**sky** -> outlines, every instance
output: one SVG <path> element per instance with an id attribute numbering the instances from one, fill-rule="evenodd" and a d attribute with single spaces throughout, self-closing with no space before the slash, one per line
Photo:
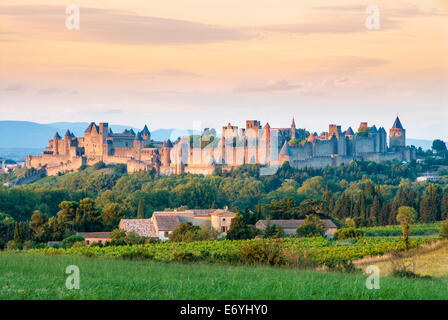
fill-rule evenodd
<path id="1" fill-rule="evenodd" d="M 142 127 L 148 123 L 150 130 L 162 128 L 178 128 L 187 129 L 199 126 L 219 129 L 228 123 L 243 127 L 246 119 L 257 119 L 274 127 L 289 127 L 293 116 L 297 127 L 319 132 L 328 129 L 328 123 L 356 129 L 362 120 L 389 129 L 398 114 L 407 132 L 407 137 L 426 139 L 441 138 L 448 142 L 448 0 L 408 0 L 404 1 L 376 0 L 363 1 L 301 0 L 163 0 L 92 0 L 0 0 L 0 120 L 20 120 L 44 123 L 63 121 L 104 122 Z M 79 7 L 79 29 L 68 29 L 66 8 L 71 5 Z M 378 8 L 378 15 L 368 9 L 372 4 Z M 366 20 L 379 28 L 366 27 Z"/>

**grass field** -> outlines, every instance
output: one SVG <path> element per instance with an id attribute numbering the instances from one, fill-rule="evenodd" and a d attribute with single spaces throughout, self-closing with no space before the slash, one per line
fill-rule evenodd
<path id="1" fill-rule="evenodd" d="M 100 257 L 94 258 L 67 255 L 49 256 L 27 253 L 0 253 L 0 299 L 448 299 L 448 277 L 441 277 L 430 280 L 408 279 L 389 277 L 381 277 L 380 290 L 368 290 L 365 285 L 367 276 L 362 274 L 345 274 L 266 267 L 262 267 L 164 263 L 152 261 L 135 261 Z M 65 288 L 66 277 L 65 270 L 68 265 L 77 265 L 80 269 L 80 290 L 69 290 Z"/>

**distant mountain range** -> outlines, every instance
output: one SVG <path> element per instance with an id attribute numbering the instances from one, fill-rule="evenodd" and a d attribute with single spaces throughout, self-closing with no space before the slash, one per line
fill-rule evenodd
<path id="1" fill-rule="evenodd" d="M 68 129 L 77 137 L 82 137 L 89 123 L 81 122 L 58 122 L 46 124 L 42 124 L 33 122 L 21 121 L 0 121 L 0 157 L 18 160 L 25 159 L 26 154 L 39 155 L 48 144 L 48 140 L 52 139 L 57 131 L 62 138 Z M 177 137 L 191 134 L 192 130 L 164 129 L 159 129 L 150 132 L 152 139 L 159 141 L 170 139 L 175 140 Z M 126 129 L 132 129 L 136 132 L 143 129 L 130 126 L 120 125 L 109 125 L 113 132 L 119 133 Z"/>
<path id="2" fill-rule="evenodd" d="M 26 154 L 39 155 L 47 145 L 49 140 L 54 136 L 56 131 L 63 137 L 68 128 L 75 136 L 82 137 L 86 128 L 88 127 L 89 123 L 83 122 L 58 122 L 46 124 L 41 124 L 33 122 L 21 121 L 0 121 L 0 157 L 9 158 L 19 160 L 24 159 Z M 177 129 L 159 129 L 150 132 L 152 139 L 159 141 L 170 139 L 175 141 L 178 137 L 191 134 L 193 130 Z M 431 148 L 432 140 L 408 139 L 407 144 L 426 149 Z M 111 129 L 115 132 L 121 132 L 125 129 L 132 129 L 137 132 L 142 129 L 129 126 L 121 125 L 110 125 Z"/>

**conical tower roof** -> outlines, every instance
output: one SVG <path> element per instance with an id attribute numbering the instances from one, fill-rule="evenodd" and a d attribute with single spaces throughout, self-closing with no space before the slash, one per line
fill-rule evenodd
<path id="1" fill-rule="evenodd" d="M 353 130 L 352 127 L 349 127 L 346 132 L 345 135 L 353 135 L 351 136 L 355 135 Z"/>
<path id="2" fill-rule="evenodd" d="M 149 135 L 150 133 L 148 128 L 146 124 L 141 132 L 143 136 L 144 135 Z"/>
<path id="3" fill-rule="evenodd" d="M 58 132 L 56 132 L 54 137 L 55 141 L 57 139 L 61 139 L 61 137 Z"/>
<path id="4" fill-rule="evenodd" d="M 403 127 L 400 120 L 398 116 L 397 117 L 393 125 L 393 129 L 403 129 Z"/>
<path id="5" fill-rule="evenodd" d="M 289 143 L 285 141 L 285 142 L 281 150 L 280 151 L 279 155 L 284 156 L 291 156 L 292 154 L 288 144 Z"/>
<path id="6" fill-rule="evenodd" d="M 168 139 L 169 140 L 164 141 L 163 146 L 165 148 L 173 148 L 173 146 L 172 142 Z"/>
<path id="7" fill-rule="evenodd" d="M 308 142 L 315 143 L 316 138 L 314 134 L 310 134 L 307 140 Z"/>

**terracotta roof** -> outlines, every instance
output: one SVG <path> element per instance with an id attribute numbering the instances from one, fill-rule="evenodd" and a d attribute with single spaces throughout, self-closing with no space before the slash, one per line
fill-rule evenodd
<path id="1" fill-rule="evenodd" d="M 120 224 L 119 223 L 120 228 L 127 232 L 136 232 L 139 236 L 148 237 L 157 237 L 156 231 L 151 219 L 121 219 Z"/>
<path id="2" fill-rule="evenodd" d="M 109 238 L 109 236 L 111 232 L 77 232 L 76 234 L 84 238 Z"/>
<path id="3" fill-rule="evenodd" d="M 315 142 L 316 138 L 314 134 L 310 134 L 310 136 L 308 138 L 308 142 L 312 142 L 313 144 Z"/>
<path id="4" fill-rule="evenodd" d="M 273 224 L 278 225 L 285 229 L 295 229 L 299 227 L 304 221 L 304 219 L 289 219 L 287 220 L 270 220 L 270 224 L 272 225 Z M 256 224 L 256 228 L 262 229 L 266 228 L 267 224 L 268 224 L 268 220 L 259 220 Z M 337 228 L 337 226 L 329 219 L 321 219 L 322 222 L 324 222 L 327 228 Z"/>
<path id="5" fill-rule="evenodd" d="M 165 214 L 153 214 L 153 218 L 156 225 L 156 228 L 160 231 L 171 231 L 175 230 L 180 223 L 179 218 L 177 215 L 169 213 Z"/>

